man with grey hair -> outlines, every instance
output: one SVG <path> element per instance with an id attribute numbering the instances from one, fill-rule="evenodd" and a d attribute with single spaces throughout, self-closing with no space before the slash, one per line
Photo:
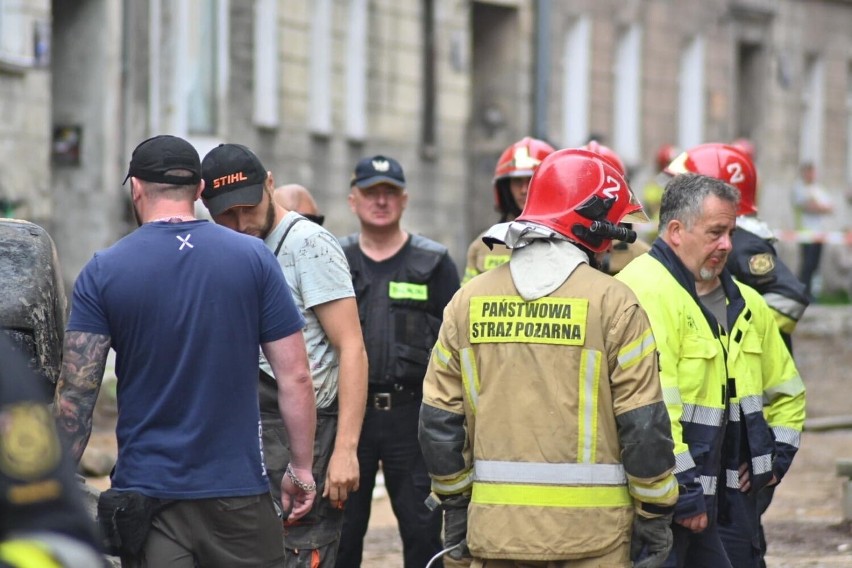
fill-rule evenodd
<path id="1" fill-rule="evenodd" d="M 726 267 L 736 223 L 740 191 L 720 180 L 702 175 L 682 174 L 669 181 L 661 202 L 659 234 L 650 252 L 635 259 L 617 277 L 632 288 L 650 319 L 659 352 L 661 384 L 672 425 L 676 459 L 675 474 L 681 487 L 673 522 L 674 545 L 666 566 L 721 568 L 732 566 L 721 540 L 718 525 L 730 525 L 732 518 L 745 527 L 742 548 L 735 556 L 737 566 L 753 566 L 758 557 L 755 495 L 762 487 L 778 483 L 790 465 L 796 451 L 804 417 L 804 387 L 767 304 L 756 291 L 735 281 Z M 768 402 L 764 417 L 763 400 Z"/>

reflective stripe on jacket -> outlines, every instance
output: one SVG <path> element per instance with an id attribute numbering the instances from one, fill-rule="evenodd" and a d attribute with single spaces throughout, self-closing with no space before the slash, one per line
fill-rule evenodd
<path id="1" fill-rule="evenodd" d="M 677 496 L 670 432 L 662 405 L 653 334 L 646 316 L 627 287 L 582 263 L 553 294 L 527 303 L 516 292 L 508 264 L 491 270 L 462 287 L 445 310 L 444 320 L 425 379 L 420 431 L 421 444 L 436 494 L 471 492 L 467 542 L 475 557 L 526 560 L 555 560 L 598 556 L 628 541 L 635 507 L 645 503 L 671 507 Z M 659 419 L 646 424 L 646 431 L 628 452 L 621 443 L 623 417 L 659 404 Z M 621 454 L 632 456 L 622 463 Z"/>

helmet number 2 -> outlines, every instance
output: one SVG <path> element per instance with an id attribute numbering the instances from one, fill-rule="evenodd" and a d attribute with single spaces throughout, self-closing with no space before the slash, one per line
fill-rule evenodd
<path id="1" fill-rule="evenodd" d="M 618 197 L 618 193 L 621 189 L 621 185 L 618 180 L 613 177 L 608 175 L 606 179 L 607 186 L 603 188 L 602 192 L 606 197 L 617 201 Z"/>
<path id="2" fill-rule="evenodd" d="M 745 181 L 745 177 L 743 173 L 743 168 L 741 163 L 737 162 L 731 162 L 725 167 L 729 175 L 729 179 L 730 183 L 735 184 Z"/>

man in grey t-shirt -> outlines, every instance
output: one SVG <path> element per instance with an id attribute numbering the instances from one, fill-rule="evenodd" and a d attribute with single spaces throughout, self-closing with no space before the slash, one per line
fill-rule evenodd
<path id="1" fill-rule="evenodd" d="M 273 199 L 274 179 L 251 150 L 238 144 L 223 144 L 209 152 L 201 165 L 208 189 L 202 197 L 216 223 L 262 239 L 276 255 L 297 306 L 307 322 L 303 331 L 316 395 L 317 417 L 313 471 L 319 495 L 312 510 L 297 524 L 284 526 L 286 566 L 334 566 L 343 517 L 342 510 L 350 492 L 359 487 L 357 446 L 366 405 L 367 359 L 348 263 L 337 239 L 327 230 L 296 213 L 285 209 Z M 260 407 L 263 426 L 264 457 L 273 495 L 285 472 L 289 456 L 289 444 L 278 413 L 275 383 L 267 361 L 260 355 Z"/>

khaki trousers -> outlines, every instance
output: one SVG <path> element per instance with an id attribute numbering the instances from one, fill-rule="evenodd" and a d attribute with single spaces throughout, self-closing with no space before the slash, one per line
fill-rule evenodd
<path id="1" fill-rule="evenodd" d="M 250 568 L 281 567 L 284 561 L 284 550 L 281 531 L 281 522 L 274 508 L 271 496 L 267 493 L 253 496 L 177 501 L 166 507 L 154 517 L 150 531 L 141 555 L 131 558 L 121 558 L 123 568 Z"/>

